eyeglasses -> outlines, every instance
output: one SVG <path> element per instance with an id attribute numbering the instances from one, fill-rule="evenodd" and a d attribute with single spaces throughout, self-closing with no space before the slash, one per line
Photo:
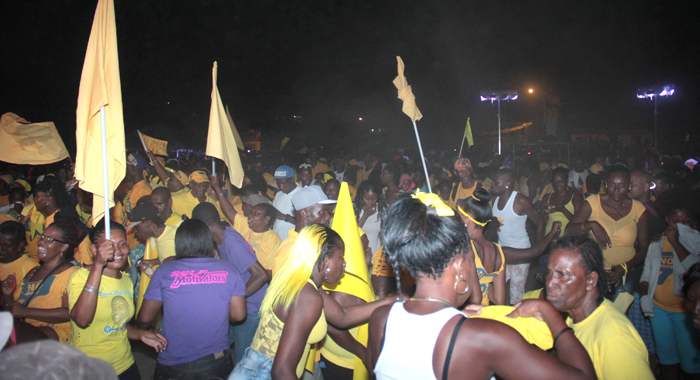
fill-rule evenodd
<path id="1" fill-rule="evenodd" d="M 40 240 L 44 240 L 49 244 L 54 242 L 54 241 L 58 242 L 62 244 L 68 244 L 68 243 L 52 237 L 44 235 L 45 234 L 39 234 L 37 235 L 39 239 Z"/>

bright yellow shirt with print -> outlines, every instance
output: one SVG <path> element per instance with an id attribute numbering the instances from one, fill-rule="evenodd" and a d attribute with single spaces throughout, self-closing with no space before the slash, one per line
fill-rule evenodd
<path id="1" fill-rule="evenodd" d="M 674 265 L 674 251 L 672 246 L 668 239 L 664 239 L 664 242 L 661 255 L 661 263 L 657 286 L 654 295 L 654 305 L 667 311 L 683 313 L 688 311 L 685 306 L 686 299 L 673 293 L 674 283 L 673 267 Z M 652 287 L 654 284 L 650 284 Z"/>
<path id="2" fill-rule="evenodd" d="M 236 214 L 233 225 L 233 228 L 244 237 L 255 251 L 258 261 L 268 270 L 272 270 L 272 268 L 265 267 L 262 263 L 268 263 L 271 257 L 277 250 L 282 243 L 281 239 L 277 233 L 271 229 L 261 233 L 254 232 L 248 225 L 248 218 L 240 214 Z"/>
<path id="3" fill-rule="evenodd" d="M 17 283 L 21 282 L 29 271 L 33 268 L 39 266 L 38 262 L 27 255 L 23 254 L 18 259 L 6 264 L 0 264 L 0 281 L 4 281 L 10 274 L 14 274 Z M 22 287 L 17 286 L 13 297 L 18 298 Z"/>
<path id="4" fill-rule="evenodd" d="M 71 319 L 72 337 L 71 345 L 79 349 L 89 356 L 101 359 L 111 364 L 114 368 L 117 374 L 121 374 L 134 364 L 127 332 L 126 323 L 134 316 L 133 291 L 133 285 L 128 274 L 122 271 L 122 277 L 118 279 L 102 276 L 100 283 L 95 315 L 90 325 L 84 329 L 78 326 Z M 72 275 L 67 288 L 69 303 L 69 309 L 73 309 L 86 283 L 90 271 L 82 267 Z"/>

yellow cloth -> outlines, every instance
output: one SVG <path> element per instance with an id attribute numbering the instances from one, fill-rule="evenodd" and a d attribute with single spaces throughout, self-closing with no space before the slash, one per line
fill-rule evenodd
<path id="1" fill-rule="evenodd" d="M 474 145 L 472 132 L 470 124 L 470 119 L 469 117 L 466 125 L 464 134 L 466 139 L 468 143 L 468 147 L 470 147 L 473 145 Z"/>
<path id="2" fill-rule="evenodd" d="M 259 353 L 268 357 L 274 360 L 276 354 L 285 324 L 277 317 L 273 311 L 262 313 L 260 320 L 255 336 L 251 344 L 251 348 Z M 312 345 L 320 341 L 326 336 L 327 330 L 327 323 L 323 309 L 320 317 L 312 329 L 307 340 L 301 359 L 297 366 L 296 373 L 297 377 L 301 378 Z M 309 279 L 309 283 L 315 286 Z"/>
<path id="3" fill-rule="evenodd" d="M 7 221 L 19 221 L 10 215 L 3 213 L 0 213 L 0 224 L 1 224 Z"/>
<path id="4" fill-rule="evenodd" d="M 104 205 L 103 172 L 101 134 L 101 107 L 104 107 L 107 148 L 107 170 L 109 207 L 114 206 L 114 192 L 124 178 L 126 171 L 125 141 L 116 31 L 114 4 L 112 0 L 100 0 L 97 6 L 89 39 L 80 82 L 76 115 L 77 128 L 76 137 L 76 154 L 75 177 L 79 182 L 80 188 L 94 194 L 92 210 L 95 224 L 105 215 Z"/>
<path id="5" fill-rule="evenodd" d="M 609 300 L 605 299 L 597 309 L 581 322 L 575 324 L 569 316 L 566 321 L 568 325 L 573 328 L 575 335 L 587 351 L 593 363 L 598 379 L 603 380 L 625 379 L 646 380 L 655 380 L 649 366 L 647 349 L 638 333 L 627 317 L 612 304 Z"/>
<path id="6" fill-rule="evenodd" d="M 376 276 L 395 277 L 395 272 L 394 274 L 393 268 L 386 255 L 382 246 L 373 254 L 372 261 L 372 276 Z"/>
<path id="7" fill-rule="evenodd" d="M 133 285 L 128 274 L 123 271 L 121 279 L 117 279 L 105 276 L 101 277 L 94 319 L 86 329 L 81 328 L 71 320 L 72 336 L 71 345 L 79 349 L 89 356 L 101 359 L 111 364 L 114 368 L 117 374 L 121 374 L 134 364 L 134 360 L 125 324 L 134 316 L 133 291 Z M 90 271 L 85 268 L 81 268 L 72 275 L 67 288 L 69 304 L 69 309 L 72 310 L 82 292 L 87 280 Z"/>
<path id="8" fill-rule="evenodd" d="M 199 199 L 195 198 L 190 191 L 179 193 L 177 195 L 173 195 L 172 200 L 172 211 L 180 215 L 184 215 L 191 219 L 192 210 L 200 203 Z M 223 219 L 224 216 L 220 208 L 215 200 L 207 195 L 206 197 L 206 201 L 215 205 L 220 215 Z"/>
<path id="9" fill-rule="evenodd" d="M 142 272 L 140 277 L 139 288 L 139 293 L 136 311 L 136 315 L 139 312 L 143 301 L 143 296 L 150 282 L 151 277 L 144 272 Z M 145 245 L 145 250 L 143 260 L 152 260 L 158 257 L 158 252 L 156 246 L 156 239 L 152 237 L 148 239 Z M 160 266 L 154 266 L 151 268 L 155 271 Z"/>
<path id="10" fill-rule="evenodd" d="M 256 233 L 249 227 L 247 218 L 240 214 L 236 214 L 233 226 L 233 228 L 243 236 L 253 248 L 256 254 L 257 259 L 265 269 L 272 270 L 272 267 L 267 267 L 271 257 L 277 250 L 282 243 L 281 239 L 277 233 L 271 229 L 261 233 Z"/>
<path id="11" fill-rule="evenodd" d="M 494 305 L 483 308 L 481 314 L 475 317 L 493 320 L 503 323 L 513 328 L 520 333 L 527 342 L 535 345 L 544 350 L 548 350 L 552 348 L 553 342 L 553 338 L 549 329 L 546 323 L 535 318 L 513 318 L 507 317 L 515 308 L 511 306 Z"/>
<path id="12" fill-rule="evenodd" d="M 649 286 L 656 286 L 656 290 L 654 294 L 654 305 L 662 309 L 673 312 L 678 312 L 683 313 L 688 311 L 685 306 L 686 302 L 686 298 L 677 295 L 673 293 L 674 285 L 674 277 L 673 273 L 674 259 L 674 250 L 669 240 L 665 237 L 662 251 L 659 278 L 657 284 L 649 284 Z"/>
<path id="13" fill-rule="evenodd" d="M 244 173 L 239 154 L 238 149 L 233 130 L 235 126 L 231 125 L 228 120 L 223 105 L 217 86 L 217 73 L 218 67 L 217 62 L 214 62 L 212 72 L 212 85 L 211 102 L 209 124 L 206 151 L 207 155 L 218 158 L 224 161 L 228 167 L 231 183 L 240 189 L 243 183 Z"/>
<path id="14" fill-rule="evenodd" d="M 209 183 L 210 181 L 209 175 L 204 171 L 202 170 L 196 170 L 198 171 L 194 171 L 188 176 L 189 181 L 194 181 L 198 183 L 202 183 L 206 182 Z"/>
<path id="15" fill-rule="evenodd" d="M 316 174 L 321 173 L 326 173 L 330 171 L 332 171 L 331 170 L 328 165 L 318 160 L 316 166 L 312 167 L 312 177 L 315 178 Z"/>
<path id="16" fill-rule="evenodd" d="M 451 189 L 447 205 L 455 210 L 459 202 L 472 196 L 478 185 L 478 181 L 475 181 L 474 185 L 468 189 L 464 189 L 461 181 L 454 185 L 457 189 L 455 194 L 453 194 L 455 191 L 454 187 Z"/>
<path id="17" fill-rule="evenodd" d="M 604 170 L 603 166 L 597 163 L 594 164 L 589 167 L 589 172 L 594 173 L 592 174 L 597 174 Z"/>
<path id="18" fill-rule="evenodd" d="M 539 299 L 542 292 L 543 292 L 544 288 L 540 288 L 535 290 L 524 293 L 522 299 Z"/>
<path id="19" fill-rule="evenodd" d="M 27 273 L 33 268 L 39 266 L 38 262 L 25 254 L 22 254 L 19 258 L 9 263 L 4 264 L 0 264 L 0 281 L 4 281 L 11 274 L 15 274 L 16 283 L 21 283 Z M 14 293 L 14 298 L 18 298 L 22 287 L 17 286 Z"/>
<path id="20" fill-rule="evenodd" d="M 8 112 L 0 116 L 0 161 L 23 165 L 40 165 L 53 163 L 68 158 L 69 154 L 53 122 L 30 123 L 14 113 Z"/>
<path id="21" fill-rule="evenodd" d="M 545 229 L 545 235 L 549 234 L 552 228 L 553 222 L 557 221 L 561 222 L 561 231 L 564 231 L 570 220 L 560 211 L 548 214 L 547 223 Z M 572 192 L 572 196 L 569 202 L 564 206 L 566 210 L 568 210 L 573 216 L 574 212 L 573 197 L 573 193 Z M 560 234 L 561 237 L 564 234 Z"/>
<path id="22" fill-rule="evenodd" d="M 357 189 L 355 187 L 348 184 L 348 189 L 350 193 L 351 199 L 354 201 L 356 197 L 357 191 Z"/>
<path id="23" fill-rule="evenodd" d="M 137 131 L 140 137 L 142 142 L 146 147 L 150 151 L 155 155 L 162 155 L 167 156 L 167 146 L 168 142 L 164 140 L 155 139 L 155 138 L 148 136 L 144 134 L 139 131 Z"/>
<path id="24" fill-rule="evenodd" d="M 27 247 L 27 251 L 32 258 L 38 261 L 38 235 L 43 233 L 45 229 L 53 223 L 55 215 L 57 211 L 45 218 L 33 205 L 25 207 L 25 210 L 29 208 L 28 213 L 25 215 L 23 210 L 22 214 L 26 216 L 25 223 L 28 218 L 29 222 L 29 228 L 27 234 L 27 240 L 29 243 Z"/>
<path id="25" fill-rule="evenodd" d="M 158 255 L 158 259 L 162 262 L 167 258 L 172 257 L 176 255 L 175 248 L 175 236 L 177 229 L 182 222 L 181 220 L 177 226 L 165 225 L 165 228 L 163 232 L 160 236 L 156 238 L 156 243 Z"/>
<path id="26" fill-rule="evenodd" d="M 179 226 L 182 222 L 183 221 L 182 216 L 174 212 L 172 212 L 169 218 L 165 221 L 165 225 L 174 226 Z"/>
<path id="27" fill-rule="evenodd" d="M 476 270 L 479 280 L 482 296 L 482 300 L 481 304 L 486 306 L 489 305 L 488 291 L 496 277 L 504 271 L 505 267 L 505 258 L 501 246 L 494 243 L 497 253 L 500 257 L 500 267 L 492 273 L 487 272 L 475 249 L 474 243 L 472 240 L 472 249 L 474 252 Z"/>
<path id="28" fill-rule="evenodd" d="M 284 137 L 281 143 L 280 150 L 282 150 L 286 144 L 290 141 L 290 138 L 288 137 Z"/>
<path id="29" fill-rule="evenodd" d="M 237 213 L 238 214 L 242 215 L 243 214 L 242 205 L 242 198 L 239 194 L 232 198 L 234 199 L 229 199 L 230 202 L 234 208 L 234 209 Z"/>
<path id="30" fill-rule="evenodd" d="M 410 85 L 408 85 L 407 80 L 404 75 L 404 64 L 401 58 L 397 55 L 398 69 L 398 75 L 393 82 L 398 91 L 398 98 L 403 101 L 402 111 L 414 121 L 420 120 L 423 116 L 416 105 L 415 98 Z"/>
<path id="31" fill-rule="evenodd" d="M 62 307 L 62 298 L 66 291 L 68 281 L 71 275 L 79 268 L 72 266 L 62 272 L 49 277 L 28 304 L 28 307 L 39 309 L 52 309 Z M 52 328 L 57 334 L 61 343 L 69 344 L 71 340 L 71 322 L 55 323 L 48 323 L 29 318 L 24 321 L 37 327 L 42 327 L 44 326 Z M 41 281 L 29 282 L 27 278 L 21 281 L 16 281 L 22 288 L 16 301 L 20 303 L 24 303 L 40 285 Z"/>
<path id="32" fill-rule="evenodd" d="M 288 237 L 281 243 L 279 247 L 275 252 L 273 256 L 268 258 L 267 264 L 262 264 L 266 269 L 272 266 L 272 276 L 274 277 L 282 265 L 289 254 L 293 246 L 299 237 L 299 233 L 293 228 L 288 231 Z"/>
<path id="33" fill-rule="evenodd" d="M 229 109 L 228 105 L 224 108 L 226 109 L 226 113 L 227 119 L 232 128 L 233 135 L 236 142 L 236 147 L 241 150 L 245 150 L 245 146 L 235 125 L 232 119 Z"/>
<path id="34" fill-rule="evenodd" d="M 91 243 L 89 236 L 86 236 L 75 251 L 74 258 L 77 262 L 84 266 L 85 265 L 92 265 L 94 261 L 94 257 L 90 249 Z"/>
<path id="35" fill-rule="evenodd" d="M 605 269 L 609 269 L 613 266 L 619 265 L 627 262 L 634 257 L 635 253 L 634 244 L 637 238 L 637 222 L 646 209 L 643 204 L 635 200 L 632 200 L 633 204 L 629 214 L 617 221 L 614 220 L 603 211 L 600 201 L 600 195 L 595 194 L 588 197 L 586 200 L 590 205 L 592 211 L 588 221 L 597 221 L 606 231 L 612 244 L 612 248 L 603 249 L 604 260 Z"/>
<path id="36" fill-rule="evenodd" d="M 328 335 L 323 341 L 320 352 L 327 359 L 334 364 L 344 368 L 351 369 L 355 369 L 355 355 L 346 350 L 341 347 Z M 357 340 L 357 337 L 360 327 L 355 327 L 347 331 Z"/>
<path id="37" fill-rule="evenodd" d="M 152 192 L 152 189 L 148 181 L 144 179 L 135 184 L 131 189 L 129 198 L 131 207 L 132 209 L 136 207 L 138 200 L 145 196 L 149 196 Z"/>

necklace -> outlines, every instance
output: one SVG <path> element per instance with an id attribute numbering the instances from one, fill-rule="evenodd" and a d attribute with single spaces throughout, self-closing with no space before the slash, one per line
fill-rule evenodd
<path id="1" fill-rule="evenodd" d="M 426 297 L 418 298 L 412 297 L 408 300 L 413 301 L 425 301 L 438 302 L 446 305 L 450 307 L 454 307 L 452 304 L 447 301 L 440 299 L 430 297 Z"/>

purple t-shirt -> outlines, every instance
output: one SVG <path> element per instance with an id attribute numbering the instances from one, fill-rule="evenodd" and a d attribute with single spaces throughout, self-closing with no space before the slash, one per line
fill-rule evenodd
<path id="1" fill-rule="evenodd" d="M 233 296 L 245 296 L 245 284 L 240 277 L 236 268 L 230 263 L 212 258 L 188 258 L 168 262 L 162 265 L 155 271 L 144 297 L 145 299 L 163 302 L 163 316 L 162 333 L 168 340 L 168 348 L 158 355 L 158 362 L 164 365 L 176 365 L 190 362 L 200 358 L 229 348 L 228 336 L 230 301 Z"/>
<path id="2" fill-rule="evenodd" d="M 247 270 L 258 260 L 254 250 L 241 234 L 236 231 L 232 227 L 228 226 L 225 230 L 222 244 L 217 247 L 222 259 L 234 265 L 237 269 L 240 276 L 246 285 L 252 274 Z M 246 299 L 247 313 L 250 314 L 257 313 L 265 296 L 268 286 L 267 282 L 255 293 Z"/>

